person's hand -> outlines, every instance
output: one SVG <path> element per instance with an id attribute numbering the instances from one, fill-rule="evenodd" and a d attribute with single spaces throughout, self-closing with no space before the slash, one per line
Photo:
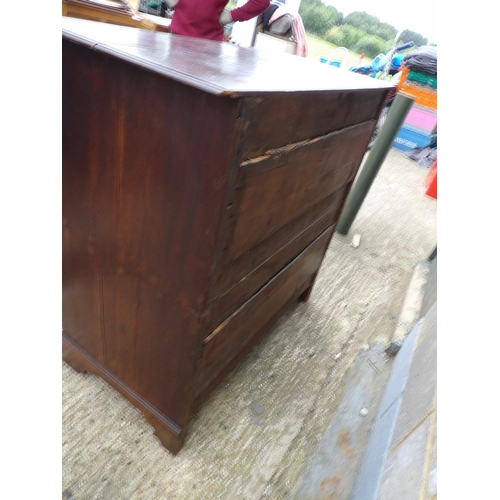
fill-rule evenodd
<path id="1" fill-rule="evenodd" d="M 233 20 L 230 11 L 226 10 L 223 10 L 223 11 L 219 17 L 219 23 L 223 26 L 224 26 L 229 23 L 233 22 Z"/>
<path id="2" fill-rule="evenodd" d="M 173 8 L 176 6 L 179 0 L 165 0 L 168 7 L 172 9 Z"/>

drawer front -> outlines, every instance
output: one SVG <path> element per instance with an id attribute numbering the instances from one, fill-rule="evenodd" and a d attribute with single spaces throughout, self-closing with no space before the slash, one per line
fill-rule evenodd
<path id="1" fill-rule="evenodd" d="M 229 260 L 236 258 L 270 236 L 313 206 L 353 180 L 357 172 L 373 130 L 373 124 L 369 122 L 336 132 L 313 140 L 283 148 L 242 164 L 231 210 L 231 218 L 223 258 Z"/>
<path id="2" fill-rule="evenodd" d="M 271 326 L 281 316 L 288 306 L 304 292 L 312 283 L 320 266 L 333 232 L 333 226 L 325 231 L 286 267 L 205 339 L 199 369 L 197 394 L 198 396 L 208 387 L 219 381 L 234 367 L 236 363 Z"/>
<path id="3" fill-rule="evenodd" d="M 264 264 L 311 225 L 343 204 L 358 170 L 373 130 L 372 121 L 361 124 L 308 141 L 270 152 L 266 155 L 241 164 L 234 192 L 225 215 L 223 241 L 213 277 L 208 303 L 211 304 Z M 316 233 L 308 235 L 309 241 L 302 241 L 302 249 L 325 229 L 326 225 L 318 224 Z M 276 270 L 272 265 L 267 275 L 262 278 L 261 284 L 272 278 Z M 327 224 L 333 224 L 338 218 L 340 212 L 336 212 Z M 286 265 L 286 260 L 280 263 Z"/>
<path id="4" fill-rule="evenodd" d="M 209 319 L 206 332 L 210 332 L 238 308 L 299 254 L 317 237 L 330 226 L 334 227 L 338 220 L 347 194 L 351 186 L 350 183 L 313 207 L 300 217 L 283 227 L 276 233 L 253 248 L 251 252 L 245 253 L 241 257 L 230 262 L 219 272 L 216 292 L 221 292 L 208 308 Z"/>
<path id="5" fill-rule="evenodd" d="M 243 160 L 254 158 L 270 150 L 281 147 L 286 144 L 294 143 L 315 138 L 346 127 L 372 120 L 377 120 L 390 89 L 366 89 L 360 90 L 321 94 L 316 92 L 312 93 L 298 93 L 292 96 L 288 93 L 246 98 L 245 103 L 243 127 L 244 131 L 244 136 L 242 148 L 242 156 Z"/>

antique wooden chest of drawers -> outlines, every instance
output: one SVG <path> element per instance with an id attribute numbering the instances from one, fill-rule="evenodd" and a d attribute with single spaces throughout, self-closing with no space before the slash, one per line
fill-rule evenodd
<path id="1" fill-rule="evenodd" d="M 63 17 L 62 67 L 63 281 L 63 357 L 73 368 L 98 374 L 141 410 L 163 443 L 174 454 L 182 447 L 191 413 L 280 316 L 294 299 L 307 299 L 390 87 L 385 83 L 291 55 L 268 57 L 256 49 Z"/>

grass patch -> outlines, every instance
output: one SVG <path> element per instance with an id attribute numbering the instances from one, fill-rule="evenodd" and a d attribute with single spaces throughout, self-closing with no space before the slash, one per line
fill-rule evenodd
<path id="1" fill-rule="evenodd" d="M 306 37 L 308 52 L 308 58 L 319 61 L 321 57 L 328 57 L 333 50 L 337 48 L 337 46 L 314 36 L 306 33 Z M 360 55 L 353 51 L 349 50 L 349 54 L 343 68 L 348 69 L 358 63 Z M 364 60 L 367 65 L 373 60 L 365 56 Z"/>

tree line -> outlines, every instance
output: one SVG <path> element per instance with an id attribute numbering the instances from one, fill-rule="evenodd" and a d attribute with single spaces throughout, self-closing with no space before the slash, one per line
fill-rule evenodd
<path id="1" fill-rule="evenodd" d="M 391 49 L 398 30 L 390 24 L 381 22 L 377 17 L 364 12 L 353 12 L 345 16 L 334 7 L 324 4 L 322 0 L 302 0 L 299 12 L 306 31 L 335 45 L 345 47 L 357 53 L 363 53 L 372 58 Z M 428 44 L 428 39 L 411 30 L 404 30 L 398 42 L 399 46 L 410 41 L 414 41 L 414 48 Z"/>

